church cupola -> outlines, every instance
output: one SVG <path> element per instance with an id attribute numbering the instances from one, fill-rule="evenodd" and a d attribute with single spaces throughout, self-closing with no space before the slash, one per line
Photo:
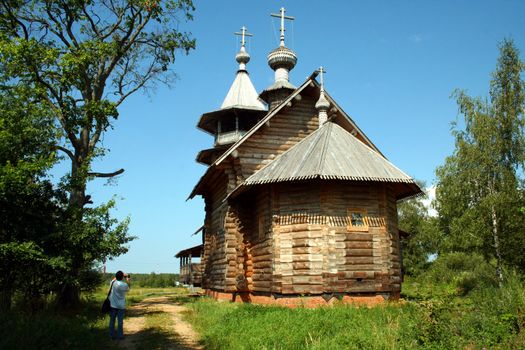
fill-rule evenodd
<path id="1" fill-rule="evenodd" d="M 275 73 L 275 82 L 261 93 L 260 97 L 268 103 L 271 109 L 284 100 L 296 87 L 289 82 L 289 73 L 295 66 L 297 62 L 297 57 L 294 51 L 285 46 L 285 30 L 284 21 L 285 19 L 294 20 L 294 17 L 289 16 L 285 16 L 285 8 L 280 8 L 280 14 L 271 14 L 271 16 L 280 18 L 280 45 L 269 53 L 268 58 L 268 64 Z"/>
<path id="2" fill-rule="evenodd" d="M 235 58 L 239 66 L 234 79 L 219 110 L 206 113 L 202 115 L 197 126 L 202 130 L 207 132 L 213 135 L 215 139 L 214 148 L 201 151 L 197 157 L 198 161 L 205 164 L 211 164 L 225 149 L 245 135 L 247 131 L 253 127 L 257 122 L 266 112 L 267 108 L 264 102 L 260 99 L 254 86 L 249 76 L 246 65 L 250 60 L 250 56 L 246 50 L 246 37 L 254 36 L 247 32 L 247 27 L 242 27 L 240 31 L 233 34 L 241 36 L 241 47 Z"/>
<path id="3" fill-rule="evenodd" d="M 246 65 L 250 60 L 250 56 L 246 50 L 245 45 L 247 36 L 254 36 L 247 32 L 247 28 L 243 26 L 239 32 L 233 34 L 241 36 L 241 46 L 240 51 L 236 54 L 235 59 L 240 64 L 234 80 L 221 106 L 221 109 L 225 109 L 234 107 L 238 108 L 260 110 L 266 110 L 266 107 L 259 97 L 254 86 L 250 80 Z"/>
<path id="4" fill-rule="evenodd" d="M 324 81 L 323 76 L 326 71 L 325 71 L 323 67 L 320 67 L 318 71 L 320 74 L 320 80 L 321 84 L 320 89 L 320 96 L 318 100 L 315 105 L 315 107 L 318 111 L 318 116 L 319 128 L 328 120 L 328 116 L 327 112 L 330 106 L 330 102 L 326 99 L 324 91 Z"/>

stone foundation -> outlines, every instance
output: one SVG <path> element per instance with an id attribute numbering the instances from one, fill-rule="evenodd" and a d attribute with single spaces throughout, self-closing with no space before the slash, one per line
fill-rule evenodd
<path id="1" fill-rule="evenodd" d="M 205 289 L 205 295 L 220 301 L 243 302 L 266 305 L 273 305 L 293 308 L 297 307 L 316 308 L 316 307 L 329 306 L 340 303 L 345 304 L 352 304 L 360 306 L 365 306 L 369 307 L 384 303 L 389 300 L 399 300 L 399 294 L 393 295 L 380 295 L 376 294 L 364 295 L 337 295 L 331 296 L 312 295 L 308 296 L 300 295 L 257 294 L 249 292 L 224 292 L 207 289 Z"/>

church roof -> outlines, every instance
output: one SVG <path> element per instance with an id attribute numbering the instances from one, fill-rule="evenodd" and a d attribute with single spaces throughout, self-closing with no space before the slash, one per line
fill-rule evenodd
<path id="1" fill-rule="evenodd" d="M 414 180 L 379 154 L 338 125 L 327 121 L 323 126 L 312 133 L 244 181 L 234 192 L 243 187 L 262 184 L 305 180 L 312 179 L 335 180 L 371 181 L 408 184 L 409 189 L 404 187 L 402 196 L 413 195 L 422 192 Z"/>
<path id="2" fill-rule="evenodd" d="M 251 129 L 210 165 L 203 176 L 199 180 L 188 197 L 189 200 L 199 193 L 204 185 L 211 176 L 214 169 L 226 159 L 249 138 L 256 132 L 269 122 L 272 118 L 280 113 L 282 109 L 286 107 L 296 96 L 300 94 L 310 86 L 320 89 L 318 82 L 315 79 L 318 73 L 315 71 L 304 81 L 305 82 L 289 95 L 282 103 L 271 110 Z M 325 96 L 341 117 L 336 119 L 337 121 L 356 131 L 357 135 L 363 139 L 373 150 L 377 152 L 379 156 L 383 157 L 383 156 L 379 149 L 371 142 L 366 135 L 357 125 L 349 115 L 345 113 L 343 109 L 333 100 L 329 94 L 325 90 Z M 206 115 L 206 114 L 202 116 L 201 121 Z M 199 127 L 201 127 L 201 122 L 199 122 Z"/>
<path id="3" fill-rule="evenodd" d="M 274 116 L 278 115 L 281 110 L 298 95 L 302 93 L 307 88 L 312 84 L 318 88 L 321 88 L 315 79 L 318 73 L 314 72 L 311 76 L 307 78 L 303 84 L 290 94 L 288 98 L 275 108 L 269 111 L 265 117 L 261 120 L 240 139 L 235 143 L 220 157 L 211 165 L 218 165 L 223 161 L 236 149 L 240 146 L 259 129 L 268 123 Z M 325 96 L 338 112 L 341 113 L 342 118 L 338 119 L 343 123 L 348 124 L 349 128 L 356 130 L 357 134 L 363 138 L 376 152 L 382 155 L 378 148 L 374 145 L 352 119 L 349 115 L 345 113 L 339 105 L 333 100 L 329 94 L 325 90 Z"/>
<path id="4" fill-rule="evenodd" d="M 240 69 L 237 73 L 235 78 L 221 106 L 221 109 L 236 108 L 259 110 L 266 110 L 266 106 L 259 98 L 255 88 L 250 79 L 247 71 Z"/>

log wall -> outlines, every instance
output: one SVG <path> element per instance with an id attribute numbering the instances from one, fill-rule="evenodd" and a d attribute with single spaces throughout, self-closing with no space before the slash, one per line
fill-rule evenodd
<path id="1" fill-rule="evenodd" d="M 274 277 L 271 292 L 286 294 L 357 293 L 376 293 L 397 294 L 400 289 L 399 240 L 397 232 L 397 221 L 396 202 L 392 192 L 387 185 L 380 183 L 351 183 L 343 181 L 321 182 L 312 183 L 279 185 L 277 210 L 273 212 Z M 349 209 L 366 210 L 367 228 L 355 230 L 350 225 Z"/>
<path id="2" fill-rule="evenodd" d="M 217 172 L 217 176 L 213 177 L 208 186 L 208 194 L 204 196 L 205 202 L 205 235 L 203 255 L 201 260 L 202 270 L 202 285 L 204 288 L 217 289 L 224 289 L 229 268 L 228 257 L 227 236 L 225 231 L 226 223 L 226 215 L 228 211 L 228 207 L 224 201 L 227 194 L 228 177 L 225 173 Z"/>
<path id="3" fill-rule="evenodd" d="M 205 198 L 206 208 L 206 216 L 205 220 L 206 234 L 202 263 L 204 267 L 203 278 L 203 288 L 225 291 L 271 291 L 273 248 L 271 237 L 271 197 L 268 191 L 256 195 L 255 202 L 231 207 L 223 200 L 233 189 L 260 168 L 318 128 L 317 113 L 314 107 L 315 101 L 312 97 L 305 95 L 301 101 L 294 100 L 293 105 L 272 119 L 269 124 L 260 129 L 239 147 L 237 156 L 223 162 L 217 172 L 222 174 L 213 178 L 207 186 Z M 245 218 L 241 220 L 243 214 Z"/>
<path id="4" fill-rule="evenodd" d="M 272 160 L 278 155 L 284 152 L 300 141 L 318 128 L 318 123 L 317 112 L 314 107 L 316 101 L 311 97 L 305 94 L 300 101 L 294 100 L 292 107 L 284 110 L 270 120 L 268 125 L 265 125 L 244 142 L 238 149 L 238 156 L 242 169 L 242 179 L 247 178 Z"/>
<path id="5" fill-rule="evenodd" d="M 232 206 L 225 200 L 226 196 L 248 177 L 318 128 L 317 112 L 314 107 L 316 98 L 304 94 L 301 100 L 293 100 L 293 106 L 283 110 L 242 144 L 231 157 L 223 162 L 206 185 L 205 203 L 206 207 L 204 252 L 202 260 L 203 268 L 203 287 L 209 290 L 231 293 L 318 294 L 328 293 L 375 294 L 399 294 L 401 277 L 399 240 L 397 226 L 397 210 L 393 186 L 384 183 L 336 181 L 316 181 L 258 186 L 236 199 Z M 366 211 L 367 230 L 352 228 L 350 224 L 349 209 Z"/>

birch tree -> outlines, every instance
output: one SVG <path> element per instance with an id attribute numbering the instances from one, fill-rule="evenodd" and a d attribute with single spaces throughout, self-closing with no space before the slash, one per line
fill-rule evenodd
<path id="1" fill-rule="evenodd" d="M 438 184 L 436 201 L 442 227 L 446 235 L 445 248 L 452 251 L 479 251 L 490 261 L 494 261 L 499 282 L 503 281 L 503 265 L 522 265 L 520 256 L 525 253 L 524 226 L 524 215 L 520 209 L 523 205 L 522 184 L 523 165 L 525 160 L 524 115 L 525 85 L 521 76 L 525 67 L 519 56 L 519 52 L 511 40 L 504 40 L 500 46 L 500 54 L 496 69 L 492 76 L 488 98 L 471 97 L 464 91 L 458 90 L 454 93 L 463 122 L 453 124 L 453 134 L 455 138 L 455 149 L 453 154 L 446 159 L 445 164 L 437 169 Z"/>

